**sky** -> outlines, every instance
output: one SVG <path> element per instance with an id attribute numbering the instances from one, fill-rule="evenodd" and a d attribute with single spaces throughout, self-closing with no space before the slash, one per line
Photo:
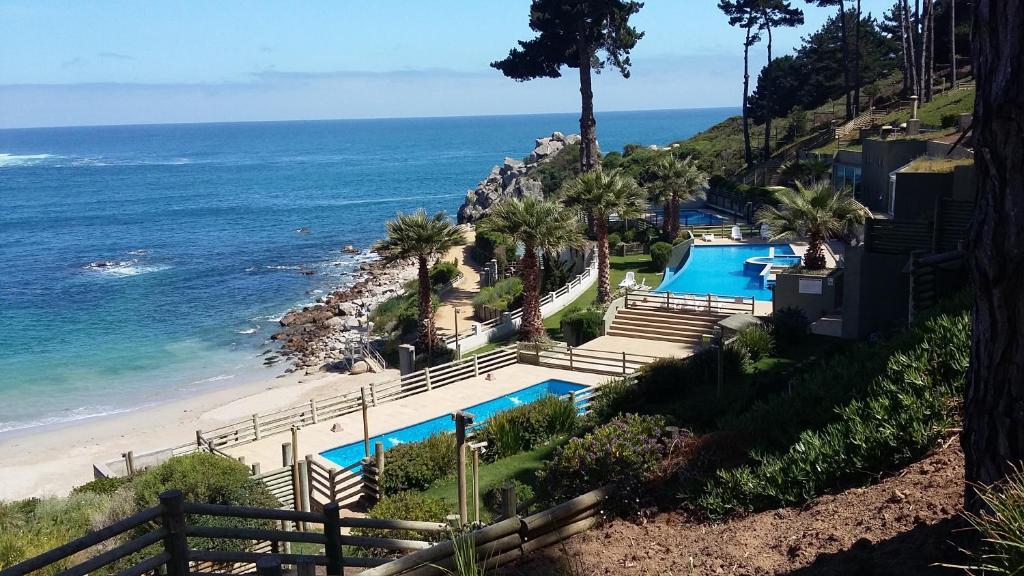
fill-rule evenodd
<path id="1" fill-rule="evenodd" d="M 488 63 L 504 57 L 519 39 L 529 39 L 529 0 L 324 0 L 284 1 L 190 0 L 114 1 L 0 0 L 0 128 L 151 123 L 240 121 L 575 112 L 580 108 L 577 70 L 563 69 L 564 77 L 519 83 L 504 77 Z M 713 0 L 648 0 L 632 22 L 646 34 L 632 53 L 633 67 L 629 80 L 608 69 L 593 81 L 597 111 L 740 106 L 742 74 L 742 30 L 730 27 Z M 800 37 L 818 28 L 833 11 L 796 0 L 806 13 L 806 25 L 775 33 L 775 55 L 784 54 L 799 44 Z M 752 79 L 766 59 L 764 43 L 751 49 Z M 880 16 L 891 0 L 862 0 L 863 10 Z"/>

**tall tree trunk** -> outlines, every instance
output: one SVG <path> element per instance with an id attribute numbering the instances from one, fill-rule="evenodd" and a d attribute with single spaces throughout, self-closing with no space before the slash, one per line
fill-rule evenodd
<path id="1" fill-rule="evenodd" d="M 933 0 L 926 0 L 924 7 L 925 13 L 923 18 L 924 22 L 922 54 L 922 69 L 925 77 L 923 100 L 928 103 L 932 100 L 934 83 L 933 79 L 934 65 L 934 9 Z"/>
<path id="2" fill-rule="evenodd" d="M 598 272 L 598 303 L 603 304 L 610 302 L 611 298 L 610 283 L 608 236 L 607 218 L 598 215 L 596 224 L 597 232 Z"/>
<path id="3" fill-rule="evenodd" d="M 853 98 L 855 110 L 855 114 L 860 114 L 861 70 L 861 0 L 856 0 L 855 43 L 854 66 L 853 74 L 854 90 L 854 96 Z"/>
<path id="4" fill-rule="evenodd" d="M 673 226 L 672 221 L 672 208 L 670 199 L 665 201 L 663 209 L 663 234 L 666 241 L 670 242 L 674 239 L 672 229 Z"/>
<path id="5" fill-rule="evenodd" d="M 918 79 L 916 54 L 914 38 L 916 33 L 915 28 L 913 24 L 914 20 L 909 9 L 909 5 L 907 0 L 903 0 L 904 11 L 903 9 L 904 25 L 906 32 L 909 51 L 910 68 L 913 91 L 913 95 L 920 96 L 920 84 Z"/>
<path id="6" fill-rule="evenodd" d="M 920 0 L 915 0 L 915 7 L 913 21 L 913 28 L 915 39 L 915 46 L 916 50 L 915 57 L 915 65 L 917 69 L 917 77 L 918 81 L 915 92 L 919 98 L 923 98 L 924 88 L 924 74 L 923 63 L 924 41 L 922 34 L 922 28 Z"/>
<path id="7" fill-rule="evenodd" d="M 753 162 L 749 124 L 748 102 L 749 82 L 749 58 L 750 40 L 752 28 L 752 24 L 746 27 L 746 36 L 744 46 L 744 73 L 742 103 L 742 119 L 744 142 L 744 156 L 747 167 L 750 167 Z"/>
<path id="8" fill-rule="evenodd" d="M 908 31 L 906 11 L 905 8 L 906 0 L 897 3 L 897 9 L 899 10 L 900 18 L 901 51 L 903 58 L 903 93 L 905 94 L 911 91 L 911 60 L 910 51 L 908 48 Z"/>
<path id="9" fill-rule="evenodd" d="M 680 199 L 677 193 L 673 192 L 670 201 L 671 223 L 669 243 L 673 242 L 678 237 L 680 228 Z"/>
<path id="10" fill-rule="evenodd" d="M 432 305 L 432 294 L 429 273 L 429 264 L 426 256 L 422 255 L 418 257 L 418 307 L 419 319 L 417 337 L 417 348 L 422 352 L 431 353 L 437 340 L 437 336 Z"/>
<path id="11" fill-rule="evenodd" d="M 1014 0 L 980 0 L 976 3 L 972 41 L 977 89 L 974 112 L 975 167 L 977 182 L 977 203 L 969 239 L 969 260 L 974 289 L 972 347 L 965 407 L 965 420 L 961 441 L 965 455 L 966 488 L 965 506 L 975 512 L 982 506 L 972 486 L 996 482 L 1011 472 L 1024 458 L 1024 4 Z"/>
<path id="12" fill-rule="evenodd" d="M 822 234 L 814 232 L 810 232 L 808 240 L 808 247 L 804 257 L 804 265 L 811 270 L 823 270 L 826 266 L 826 260 L 824 254 L 824 238 Z"/>
<path id="13" fill-rule="evenodd" d="M 845 96 L 845 107 L 846 119 L 849 120 L 853 118 L 853 109 L 851 97 L 851 71 L 845 7 L 845 0 L 839 0 L 839 11 L 838 15 L 840 24 L 841 38 L 841 45 L 843 60 L 844 92 Z"/>
<path id="14" fill-rule="evenodd" d="M 950 33 L 950 78 L 951 88 L 955 89 L 957 86 L 957 74 L 956 51 L 956 12 L 955 10 L 956 0 L 948 0 L 949 5 Z"/>
<path id="15" fill-rule="evenodd" d="M 771 134 L 773 107 L 768 105 L 768 113 L 766 114 L 765 129 L 763 147 L 763 157 L 767 160 L 771 154 Z M 763 11 L 763 16 L 768 37 L 767 46 L 767 65 L 771 64 L 773 59 L 772 50 L 773 41 L 772 34 L 772 30 L 767 13 Z M 768 94 L 768 99 L 773 99 L 775 95 Z"/>
<path id="16" fill-rule="evenodd" d="M 594 116 L 591 68 L 591 52 L 582 40 L 576 45 L 579 53 L 579 67 L 581 102 L 580 131 L 581 135 L 580 168 L 583 173 L 593 171 L 597 165 L 596 120 Z"/>
<path id="17" fill-rule="evenodd" d="M 523 284 L 523 294 L 522 317 L 520 329 L 520 340 L 527 341 L 534 341 L 545 337 L 545 331 L 540 310 L 538 276 L 538 259 L 535 246 L 527 245 L 524 249 L 524 253 L 520 260 L 520 274 Z"/>

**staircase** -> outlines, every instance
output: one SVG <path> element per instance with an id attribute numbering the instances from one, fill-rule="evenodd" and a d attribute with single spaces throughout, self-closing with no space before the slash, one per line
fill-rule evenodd
<path id="1" fill-rule="evenodd" d="M 681 311 L 664 309 L 620 308 L 614 317 L 606 335 L 669 342 L 698 346 L 705 335 L 711 335 L 717 322 L 726 316 L 725 314 L 710 314 L 702 312 Z"/>

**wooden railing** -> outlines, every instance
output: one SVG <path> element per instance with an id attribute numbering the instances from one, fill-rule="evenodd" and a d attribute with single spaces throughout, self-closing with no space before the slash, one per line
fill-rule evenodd
<path id="1" fill-rule="evenodd" d="M 417 575 L 451 568 L 455 542 L 446 540 L 436 544 L 428 541 L 343 534 L 343 529 L 370 529 L 438 535 L 435 542 L 453 529 L 442 523 L 368 518 L 341 518 L 337 503 L 328 503 L 319 511 L 299 511 L 185 502 L 181 492 L 174 489 L 160 494 L 160 504 L 0 571 L 0 576 L 24 576 L 40 570 L 59 571 L 62 576 L 81 576 L 116 569 L 119 576 L 140 576 L 147 574 L 174 576 L 251 573 L 255 566 L 261 574 L 280 573 L 281 564 L 294 565 L 298 574 L 314 574 L 319 566 L 329 576 L 341 576 L 347 567 L 368 568 L 367 576 L 396 575 L 416 569 Z M 611 491 L 604 487 L 526 518 L 516 515 L 459 537 L 458 543 L 473 542 L 479 560 L 489 567 L 504 565 L 532 551 L 564 540 L 593 526 L 599 519 L 600 507 Z M 197 522 L 198 517 L 259 521 L 264 527 L 217 526 L 208 521 Z M 386 550 L 399 554 L 412 552 L 397 559 L 346 555 L 346 550 Z M 219 548 L 196 548 L 197 539 L 215 543 Z M 132 556 L 131 566 L 114 565 Z M 289 524 L 302 528 L 294 531 L 280 528 Z"/>
<path id="2" fill-rule="evenodd" d="M 709 294 L 694 294 L 632 290 L 625 294 L 625 307 L 636 309 L 652 309 L 686 311 L 722 316 L 737 314 L 754 314 L 754 298 L 742 296 L 724 296 Z"/>
<path id="3" fill-rule="evenodd" d="M 525 517 L 516 515 L 448 541 L 442 542 L 363 572 L 364 576 L 383 576 L 445 574 L 454 570 L 456 551 L 472 547 L 475 562 L 487 572 L 514 561 L 535 551 L 562 541 L 587 530 L 596 524 L 600 518 L 601 505 L 611 493 L 611 488 L 605 487 L 590 492 L 547 510 Z"/>
<path id="4" fill-rule="evenodd" d="M 654 356 L 629 353 L 621 351 L 596 350 L 571 347 L 561 343 L 517 343 L 519 363 L 583 372 L 588 372 L 609 375 L 625 375 L 633 373 L 641 367 L 658 359 Z"/>
<path id="5" fill-rule="evenodd" d="M 306 403 L 266 413 L 255 414 L 249 418 L 209 430 L 197 432 L 197 444 L 217 450 L 221 450 L 257 441 L 271 435 L 288 431 L 294 426 L 306 426 L 360 411 L 365 393 L 357 389 L 331 398 L 319 400 L 312 399 Z M 424 392 L 462 380 L 514 364 L 516 356 L 514 347 L 505 347 L 461 361 L 451 362 L 431 367 L 379 384 L 370 384 L 366 389 L 369 403 L 373 406 Z"/>

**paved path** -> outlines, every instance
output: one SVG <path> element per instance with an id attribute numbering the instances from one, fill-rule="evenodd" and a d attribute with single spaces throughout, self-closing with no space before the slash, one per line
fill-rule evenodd
<path id="1" fill-rule="evenodd" d="M 450 290 L 445 295 L 441 305 L 435 313 L 435 322 L 438 332 L 442 335 L 455 334 L 456 311 L 458 307 L 458 329 L 463 331 L 470 327 L 474 319 L 474 311 L 472 301 L 481 288 L 479 268 L 470 256 L 475 237 L 475 230 L 468 226 L 464 226 L 467 242 L 466 246 L 454 247 L 445 257 L 445 261 L 457 260 L 462 277 L 460 281 Z"/>

